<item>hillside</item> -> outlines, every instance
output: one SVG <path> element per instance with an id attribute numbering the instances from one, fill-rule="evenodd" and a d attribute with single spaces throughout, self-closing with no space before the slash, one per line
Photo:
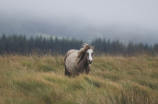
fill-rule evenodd
<path id="1" fill-rule="evenodd" d="M 56 55 L 52 56 L 48 54 L 49 55 L 41 55 L 34 53 L 28 57 L 15 54 L 9 55 L 0 55 L 0 104 L 55 104 L 53 103 L 62 104 L 157 104 L 158 102 L 158 57 L 153 57 L 146 55 L 141 55 L 133 57 L 113 56 L 107 56 L 103 54 L 98 56 L 94 56 L 94 61 L 91 66 L 91 70 L 88 75 L 82 74 L 78 76 L 71 78 L 64 76 L 64 56 Z"/>

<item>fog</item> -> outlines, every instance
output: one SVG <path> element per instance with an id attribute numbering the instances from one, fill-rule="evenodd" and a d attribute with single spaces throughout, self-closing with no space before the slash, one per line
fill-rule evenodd
<path id="1" fill-rule="evenodd" d="M 158 35 L 158 0 L 133 0 L 129 1 L 125 0 L 70 0 L 27 0 L 28 1 L 20 0 L 0 0 L 0 36 L 4 33 L 9 35 L 13 34 L 24 34 L 28 36 L 37 36 L 35 35 L 52 36 L 65 37 L 74 38 L 88 42 L 96 38 L 104 38 L 113 40 L 117 39 L 125 43 L 130 41 L 137 42 L 141 42 L 151 44 L 157 43 Z"/>

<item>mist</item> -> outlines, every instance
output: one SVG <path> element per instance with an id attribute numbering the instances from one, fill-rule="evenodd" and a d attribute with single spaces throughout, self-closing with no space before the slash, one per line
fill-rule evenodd
<path id="1" fill-rule="evenodd" d="M 136 43 L 141 42 L 151 44 L 157 43 L 158 35 L 158 5 L 157 7 L 158 1 L 154 0 L 143 0 L 135 1 L 137 0 L 132 1 L 118 0 L 113 1 L 101 0 L 87 0 L 73 1 L 69 0 L 63 1 L 52 0 L 54 1 L 48 0 L 47 1 L 41 0 L 29 0 L 25 1 L 21 0 L 11 0 L 13 1 L 5 0 L 1 0 L 0 7 L 0 36 L 4 33 L 9 35 L 14 34 L 25 34 L 27 37 L 40 35 L 45 36 L 53 36 L 74 38 L 88 42 L 92 41 L 93 39 L 100 38 L 104 38 L 114 40 L 119 40 L 125 43 L 132 41 Z"/>

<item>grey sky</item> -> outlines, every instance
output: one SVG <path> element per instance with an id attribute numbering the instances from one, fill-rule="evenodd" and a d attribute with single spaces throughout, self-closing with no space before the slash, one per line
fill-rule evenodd
<path id="1" fill-rule="evenodd" d="M 32 34 L 38 33 L 45 34 L 55 35 L 78 38 L 79 33 L 81 37 L 86 36 L 91 39 L 98 37 L 104 37 L 123 40 L 127 38 L 128 41 L 134 39 L 134 40 L 139 37 L 144 39 L 139 41 L 147 41 L 151 38 L 155 43 L 158 36 L 158 0 L 0 0 L 0 33 L 8 33 L 15 32 L 23 34 L 31 33 Z"/>

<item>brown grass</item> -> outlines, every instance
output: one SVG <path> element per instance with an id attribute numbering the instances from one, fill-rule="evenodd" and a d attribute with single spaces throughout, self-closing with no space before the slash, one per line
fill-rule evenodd
<path id="1" fill-rule="evenodd" d="M 95 56 L 93 63 L 91 66 L 91 70 L 88 75 L 82 74 L 76 77 L 71 78 L 64 76 L 64 56 L 58 55 L 50 56 L 52 55 L 38 55 L 34 54 L 28 57 L 15 54 L 13 55 L 6 55 L 0 56 L 0 104 L 50 104 L 54 103 L 63 104 L 157 104 L 158 102 L 158 58 L 147 55 L 140 55 L 136 57 L 111 56 L 107 56 L 103 54 L 99 56 Z"/>

